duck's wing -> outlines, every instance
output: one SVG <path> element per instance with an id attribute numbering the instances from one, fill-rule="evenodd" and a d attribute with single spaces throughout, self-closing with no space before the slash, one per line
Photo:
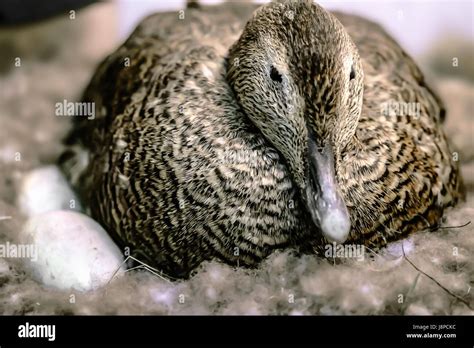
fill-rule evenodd
<path id="1" fill-rule="evenodd" d="M 247 20 L 258 6 L 257 4 L 231 2 L 214 6 L 192 6 L 188 9 L 171 12 L 156 13 L 143 19 L 124 44 L 100 63 L 82 97 L 82 102 L 93 103 L 95 107 L 95 117 L 93 121 L 82 117 L 74 118 L 72 128 L 64 142 L 67 147 L 60 159 L 59 164 L 74 186 L 89 187 L 86 183 L 78 183 L 81 173 L 90 161 L 89 155 L 100 156 L 107 149 L 100 150 L 97 144 L 111 143 L 109 129 L 116 116 L 124 113 L 126 109 L 139 102 L 136 98 L 140 89 L 146 90 L 151 84 L 155 90 L 165 89 L 168 85 L 167 72 L 182 69 L 182 61 L 192 59 L 185 55 L 193 48 L 207 46 L 215 48 L 218 54 L 225 55 L 229 46 L 235 41 Z"/>

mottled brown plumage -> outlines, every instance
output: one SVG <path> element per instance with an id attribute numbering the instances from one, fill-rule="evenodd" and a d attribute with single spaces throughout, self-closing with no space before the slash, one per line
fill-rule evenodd
<path id="1" fill-rule="evenodd" d="M 186 10 L 184 20 L 176 13 L 161 13 L 146 18 L 125 43 L 100 65 L 85 93 L 84 100 L 96 103 L 96 120 L 78 119 L 67 140 L 68 150 L 62 158 L 62 166 L 93 215 L 121 245 L 130 247 L 133 254 L 171 276 L 185 277 L 204 260 L 215 258 L 231 264 L 254 266 L 274 250 L 289 247 L 317 252 L 329 239 L 357 243 L 376 248 L 410 233 L 437 225 L 446 207 L 454 204 L 461 196 L 458 168 L 441 127 L 444 110 L 440 101 L 424 82 L 422 74 L 410 57 L 377 25 L 360 18 L 336 13 L 332 15 L 309 1 L 266 4 L 254 13 L 256 5 L 234 3 Z M 389 106 L 419 102 L 417 114 L 403 115 Z"/>

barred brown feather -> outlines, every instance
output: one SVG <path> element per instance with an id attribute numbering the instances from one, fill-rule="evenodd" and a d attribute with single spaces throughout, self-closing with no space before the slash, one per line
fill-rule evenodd
<path id="1" fill-rule="evenodd" d="M 443 107 L 439 99 L 425 84 L 422 74 L 410 57 L 377 25 L 358 17 L 335 13 L 335 17 L 309 1 L 266 5 L 255 13 L 243 34 L 244 25 L 255 9 L 256 5 L 235 3 L 187 9 L 183 20 L 175 13 L 157 13 L 143 20 L 126 42 L 100 65 L 84 95 L 84 101 L 94 102 L 98 111 L 95 120 L 77 120 L 66 142 L 70 147 L 63 157 L 62 166 L 92 214 L 122 246 L 128 246 L 134 254 L 172 276 L 185 277 L 203 261 L 215 258 L 231 264 L 254 266 L 276 249 L 291 247 L 317 251 L 325 242 L 310 220 L 301 199 L 299 182 L 307 164 L 299 157 L 304 151 L 306 127 L 299 135 L 282 116 L 278 126 L 287 130 L 274 136 L 274 121 L 266 120 L 260 126 L 241 104 L 249 103 L 256 110 L 265 106 L 272 94 L 262 92 L 264 87 L 250 77 L 260 65 L 258 47 L 246 49 L 257 36 L 268 34 L 267 48 L 295 83 L 287 88 L 303 96 L 306 114 L 317 115 L 308 120 L 309 128 L 321 139 L 328 137 L 336 149 L 335 169 L 337 182 L 350 213 L 352 228 L 348 242 L 378 247 L 415 231 L 437 225 L 446 207 L 455 204 L 461 195 L 458 167 L 441 126 Z M 381 114 L 381 105 L 390 100 L 420 103 L 420 117 Z M 348 97 L 343 90 L 349 82 L 340 72 L 346 52 L 354 57 L 354 89 Z M 235 64 L 234 58 L 243 53 L 254 59 L 251 65 Z M 275 98 L 275 116 L 288 105 Z M 88 156 L 81 169 L 79 157 Z M 288 11 L 292 11 L 295 19 L 287 18 Z M 241 102 L 244 89 L 247 99 Z"/>

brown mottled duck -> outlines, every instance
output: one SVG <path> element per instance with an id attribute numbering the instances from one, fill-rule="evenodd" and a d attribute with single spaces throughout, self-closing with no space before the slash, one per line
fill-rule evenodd
<path id="1" fill-rule="evenodd" d="M 96 119 L 77 118 L 66 141 L 68 149 L 61 158 L 61 165 L 94 218 L 103 225 L 122 247 L 128 246 L 135 256 L 173 277 L 186 277 L 204 260 L 216 259 L 231 264 L 254 266 L 276 249 L 290 248 L 318 253 L 327 242 L 356 243 L 377 249 L 413 232 L 437 226 L 446 208 L 455 204 L 462 195 L 458 166 L 442 128 L 444 109 L 440 100 L 426 84 L 417 65 L 380 26 L 361 18 L 327 11 L 310 1 L 278 1 L 258 7 L 252 4 L 234 3 L 205 7 L 194 6 L 183 13 L 159 13 L 144 19 L 123 45 L 101 63 L 84 94 L 83 101 L 96 103 Z"/>

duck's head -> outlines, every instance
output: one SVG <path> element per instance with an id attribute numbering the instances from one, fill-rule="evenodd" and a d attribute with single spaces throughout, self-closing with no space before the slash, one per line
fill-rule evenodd
<path id="1" fill-rule="evenodd" d="M 319 227 L 325 237 L 331 241 L 342 242 L 346 240 L 350 231 L 350 217 L 338 186 L 337 175 L 341 151 L 353 138 L 361 111 L 363 92 L 363 73 L 360 59 L 356 47 L 340 22 L 321 7 L 309 1 L 280 1 L 267 4 L 258 9 L 246 26 L 239 40 L 231 47 L 228 58 L 227 78 L 242 108 L 266 138 L 283 156 L 315 225 Z"/>

